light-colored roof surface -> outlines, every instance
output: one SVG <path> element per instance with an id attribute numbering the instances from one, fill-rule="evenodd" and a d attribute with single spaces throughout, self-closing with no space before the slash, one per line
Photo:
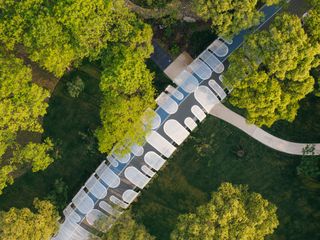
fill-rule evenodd
<path id="1" fill-rule="evenodd" d="M 140 156 L 143 155 L 144 151 L 144 148 L 143 147 L 136 144 L 132 146 L 131 149 L 132 153 L 136 156 Z"/>
<path id="2" fill-rule="evenodd" d="M 201 104 L 204 109 L 208 112 L 213 108 L 215 104 L 219 103 L 219 100 L 209 88 L 205 86 L 199 86 L 195 91 L 194 95 L 196 100 Z"/>
<path id="3" fill-rule="evenodd" d="M 106 168 L 105 170 L 100 173 L 97 172 L 98 176 L 102 179 L 102 181 L 110 187 L 113 188 L 115 188 L 120 185 L 120 180 L 119 176 L 114 173 L 110 168 Z"/>
<path id="4" fill-rule="evenodd" d="M 113 208 L 112 207 L 112 206 L 104 201 L 102 201 L 99 203 L 99 207 L 109 214 L 113 216 L 117 216 L 121 214 L 121 212 Z"/>
<path id="5" fill-rule="evenodd" d="M 190 117 L 188 117 L 184 120 L 184 124 L 192 131 L 197 127 L 197 125 L 195 121 Z"/>
<path id="6" fill-rule="evenodd" d="M 126 154 L 123 156 L 119 156 L 115 154 L 113 154 L 113 157 L 118 161 L 121 163 L 127 163 L 130 159 L 131 156 L 129 152 L 128 154 Z"/>
<path id="7" fill-rule="evenodd" d="M 93 209 L 92 211 L 87 214 L 86 218 L 87 222 L 91 225 L 93 225 L 95 221 L 99 219 L 101 216 L 105 216 L 105 214 L 104 214 L 100 211 L 97 209 Z"/>
<path id="8" fill-rule="evenodd" d="M 104 198 L 107 194 L 107 190 L 99 181 L 95 176 L 91 176 L 87 181 L 85 184 L 85 185 L 91 194 L 92 193 L 97 199 L 101 199 Z"/>
<path id="9" fill-rule="evenodd" d="M 152 151 L 150 151 L 146 153 L 144 157 L 144 160 L 149 166 L 158 171 L 163 165 L 166 161 L 160 156 L 156 153 Z"/>
<path id="10" fill-rule="evenodd" d="M 72 200 L 72 201 L 77 209 L 78 209 L 84 214 L 86 214 L 91 211 L 94 207 L 94 202 L 83 189 L 82 190 L 78 192 L 78 193 Z"/>
<path id="11" fill-rule="evenodd" d="M 141 169 L 147 176 L 152 177 L 156 174 L 155 172 L 151 170 L 148 166 L 144 165 L 141 167 Z"/>
<path id="12" fill-rule="evenodd" d="M 129 204 L 139 195 L 139 193 L 133 190 L 129 189 L 125 191 L 122 196 L 123 200 Z"/>
<path id="13" fill-rule="evenodd" d="M 189 66 L 194 73 L 201 78 L 201 79 L 206 80 L 210 78 L 212 74 L 212 70 L 203 62 L 199 59 L 195 59 Z"/>
<path id="14" fill-rule="evenodd" d="M 177 77 L 180 73 L 182 71 L 193 61 L 192 57 L 186 52 L 183 52 L 164 70 L 164 73 L 171 79 L 173 79 Z"/>
<path id="15" fill-rule="evenodd" d="M 161 154 L 168 158 L 171 156 L 176 149 L 176 147 L 175 147 L 163 137 L 158 133 L 154 131 L 150 131 L 152 132 L 146 137 L 147 142 L 160 152 Z"/>
<path id="16" fill-rule="evenodd" d="M 117 197 L 113 195 L 110 197 L 110 201 L 115 204 L 119 206 L 124 209 L 128 208 L 129 206 L 130 205 L 121 200 Z"/>
<path id="17" fill-rule="evenodd" d="M 223 57 L 227 55 L 228 51 L 228 46 L 220 40 L 218 39 L 217 39 L 207 48 L 209 49 L 215 54 L 219 57 Z"/>
<path id="18" fill-rule="evenodd" d="M 176 99 L 181 100 L 184 98 L 184 95 L 178 90 L 171 85 L 168 85 L 167 89 L 166 87 L 166 91 L 168 91 L 171 95 L 175 97 Z"/>
<path id="19" fill-rule="evenodd" d="M 182 82 L 180 86 L 185 92 L 190 93 L 194 92 L 195 90 L 198 86 L 199 85 L 199 81 L 197 80 L 195 76 L 194 76 L 188 72 L 188 77 Z"/>
<path id="20" fill-rule="evenodd" d="M 163 92 L 162 92 L 156 100 L 157 104 L 164 110 L 169 114 L 173 114 L 177 112 L 178 108 L 178 104 L 167 94 Z"/>
<path id="21" fill-rule="evenodd" d="M 194 115 L 200 122 L 204 120 L 206 116 L 206 114 L 204 112 L 199 106 L 195 105 L 191 107 L 191 111 Z"/>
<path id="22" fill-rule="evenodd" d="M 215 72 L 219 74 L 223 72 L 224 70 L 224 66 L 222 62 L 220 62 L 218 58 L 212 53 L 207 50 L 206 50 L 198 57 L 202 60 Z"/>
<path id="23" fill-rule="evenodd" d="M 164 130 L 167 135 L 174 141 L 179 145 L 181 145 L 185 139 L 189 136 L 190 133 L 177 121 L 173 119 L 169 119 L 169 120 L 165 122 L 164 126 Z"/>
<path id="24" fill-rule="evenodd" d="M 208 83 L 211 88 L 218 94 L 222 101 L 227 96 L 225 92 L 224 91 L 217 82 L 213 80 L 209 80 L 209 82 Z"/>
<path id="25" fill-rule="evenodd" d="M 136 186 L 140 188 L 141 189 L 143 189 L 150 180 L 150 178 L 145 175 L 139 170 L 136 168 L 132 166 L 130 166 L 126 168 L 124 173 L 126 178 L 132 183 Z"/>
<path id="26" fill-rule="evenodd" d="M 117 160 L 116 161 L 112 155 L 108 155 L 110 156 L 107 156 L 108 163 L 109 161 L 111 165 L 115 167 L 118 167 L 119 163 Z"/>

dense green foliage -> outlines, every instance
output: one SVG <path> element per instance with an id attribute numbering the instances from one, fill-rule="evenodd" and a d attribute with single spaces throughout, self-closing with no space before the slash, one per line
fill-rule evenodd
<path id="1" fill-rule="evenodd" d="M 26 1 L 6 1 L 1 3 L 0 8 L 1 12 L 0 17 L 0 40 L 8 50 L 14 50 L 18 44 L 23 44 L 31 60 L 37 62 L 43 67 L 58 76 L 62 76 L 67 69 L 73 64 L 77 64 L 85 57 L 92 59 L 96 59 L 99 55 L 102 49 L 106 47 L 109 41 L 116 41 L 119 39 L 118 30 L 125 27 L 125 23 L 118 23 L 117 15 L 112 9 L 117 8 L 118 4 L 123 4 L 123 1 L 110 1 L 99 0 L 95 1 L 79 0 L 66 1 L 62 0 L 51 2 L 40 0 L 30 0 Z"/>
<path id="2" fill-rule="evenodd" d="M 263 240 L 266 235 L 272 234 L 274 230 L 279 224 L 276 213 L 276 207 L 263 198 L 259 193 L 248 193 L 248 187 L 243 185 L 234 186 L 230 183 L 223 183 L 218 189 L 218 191 L 213 193 L 211 199 L 208 203 L 197 208 L 195 213 L 186 214 L 179 216 L 177 226 L 171 235 L 171 239 L 176 240 L 192 240 L 205 239 L 222 240 L 235 239 L 239 240 L 252 239 L 258 239 Z"/>
<path id="3" fill-rule="evenodd" d="M 7 54 L 0 54 L 0 61 L 1 68 L 0 73 L 0 113 L 1 117 L 0 128 L 0 195 L 7 184 L 13 184 L 12 173 L 27 165 L 31 165 L 34 172 L 45 169 L 53 160 L 48 153 L 52 150 L 53 146 L 49 138 L 42 143 L 35 143 L 31 142 L 22 144 L 17 139 L 20 131 L 27 131 L 37 133 L 41 133 L 43 130 L 39 120 L 46 113 L 46 109 L 48 105 L 45 101 L 49 94 L 47 91 L 31 82 L 31 69 L 23 64 L 22 60 Z"/>
<path id="4" fill-rule="evenodd" d="M 303 175 L 314 179 L 317 180 L 319 180 L 320 174 L 320 157 L 315 155 L 314 150 L 315 152 L 315 146 L 313 145 L 307 145 L 303 150 L 303 156 L 301 160 L 300 164 L 297 168 L 297 172 L 299 175 Z"/>
<path id="5" fill-rule="evenodd" d="M 167 4 L 173 0 L 133 0 L 131 1 L 138 5 L 142 7 L 157 8 L 162 8 L 166 6 L 166 4 Z"/>
<path id="6" fill-rule="evenodd" d="M 224 76 L 226 81 L 234 85 L 234 89 L 231 95 L 230 102 L 237 107 L 246 109 L 247 118 L 249 122 L 261 126 L 263 125 L 270 126 L 276 121 L 280 119 L 293 121 L 297 113 L 299 106 L 299 101 L 313 90 L 314 80 L 309 71 L 318 64 L 315 60 L 315 56 L 320 53 L 320 45 L 311 43 L 310 40 L 302 27 L 300 19 L 294 15 L 284 14 L 275 18 L 274 22 L 270 25 L 269 29 L 249 36 L 244 46 L 229 58 L 230 62 L 230 66 Z"/>
<path id="7" fill-rule="evenodd" d="M 129 12 L 127 12 L 127 17 L 132 25 L 129 25 L 131 29 L 123 36 L 120 44 L 114 44 L 105 51 L 102 58 L 104 69 L 102 73 L 100 87 L 104 95 L 101 107 L 101 111 L 102 127 L 97 131 L 97 135 L 99 142 L 99 148 L 101 152 L 109 152 L 116 142 L 120 153 L 128 152 L 133 143 L 142 143 L 145 135 L 149 127 L 142 124 L 141 117 L 148 107 L 153 107 L 154 103 L 154 89 L 152 83 L 153 75 L 146 66 L 145 61 L 150 55 L 153 50 L 151 43 L 152 35 L 152 29 L 147 25 L 142 22 Z"/>
<path id="8" fill-rule="evenodd" d="M 99 112 L 99 105 L 101 97 L 101 93 L 99 89 L 99 78 L 94 78 L 81 70 L 77 70 L 63 76 L 49 100 L 49 106 L 43 120 L 44 138 L 50 138 L 55 144 L 53 155 L 55 161 L 44 171 L 40 171 L 35 174 L 29 171 L 15 179 L 15 183 L 11 186 L 5 189 L 4 194 L 0 195 L 0 209 L 8 210 L 12 207 L 22 208 L 25 207 L 32 208 L 32 203 L 34 198 L 48 199 L 53 202 L 58 209 L 62 210 L 68 202 L 72 199 L 74 195 L 95 170 L 105 156 L 101 155 L 98 150 L 97 140 L 94 135 L 94 131 L 100 125 Z M 85 82 L 85 88 L 78 98 L 72 98 L 66 90 L 67 83 L 79 76 Z M 94 65 L 90 64 L 90 68 L 94 69 Z M 67 185 L 67 194 L 65 185 Z M 61 183 L 62 180 L 65 184 Z"/>
<path id="9" fill-rule="evenodd" d="M 59 217 L 58 213 L 53 205 L 48 201 L 41 201 L 35 198 L 34 206 L 37 211 L 34 214 L 30 209 L 26 208 L 20 209 L 15 208 L 11 208 L 8 212 L 0 212 L 0 239 L 13 240 L 39 240 L 50 239 L 57 230 Z"/>
<path id="10" fill-rule="evenodd" d="M 253 26 L 258 25 L 260 21 L 263 17 L 263 13 L 259 12 L 257 8 L 258 0 L 197 0 L 193 0 L 194 4 L 195 12 L 206 21 L 211 20 L 212 28 L 217 34 L 230 39 L 244 29 L 247 29 Z M 278 0 L 265 0 L 261 1 L 269 5 L 276 4 L 280 1 Z"/>
<path id="11" fill-rule="evenodd" d="M 70 96 L 74 98 L 78 97 L 81 92 L 83 91 L 85 86 L 83 80 L 79 77 L 77 77 L 71 81 L 67 83 L 67 89 Z"/>
<path id="12" fill-rule="evenodd" d="M 108 230 L 109 231 L 100 238 L 103 240 L 120 240 L 118 239 L 125 240 L 154 240 L 155 238 L 148 233 L 143 225 L 137 224 L 134 220 L 131 215 L 131 212 L 127 212 L 123 214 L 122 214 L 112 226 L 112 228 Z"/>

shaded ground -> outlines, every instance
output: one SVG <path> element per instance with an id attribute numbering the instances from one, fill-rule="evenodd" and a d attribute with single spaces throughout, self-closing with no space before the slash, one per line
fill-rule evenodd
<path id="1" fill-rule="evenodd" d="M 151 234 L 155 235 L 159 239 L 167 240 L 175 224 L 178 214 L 193 211 L 197 206 L 206 202 L 211 192 L 217 189 L 220 184 L 227 181 L 237 184 L 249 184 L 250 190 L 261 193 L 264 197 L 278 206 L 278 214 L 280 225 L 273 236 L 268 239 L 308 239 L 312 240 L 319 239 L 320 217 L 320 183 L 316 184 L 296 176 L 296 168 L 301 158 L 280 153 L 272 150 L 255 141 L 239 130 L 220 120 L 208 115 L 207 119 L 170 160 L 165 169 L 159 172 L 159 176 L 154 181 L 142 194 L 137 203 L 132 207 L 137 220 L 145 225 Z M 244 157 L 238 157 L 237 151 L 244 151 Z"/>
<path id="2" fill-rule="evenodd" d="M 304 99 L 300 103 L 300 107 L 296 119 L 291 123 L 287 121 L 282 120 L 277 122 L 270 128 L 263 128 L 264 130 L 281 138 L 291 141 L 300 142 L 313 143 L 320 142 L 320 133 L 319 135 L 320 127 L 320 98 L 315 96 L 311 93 Z"/>
<path id="3" fill-rule="evenodd" d="M 50 99 L 48 112 L 44 119 L 44 123 L 45 135 L 50 137 L 54 142 L 56 146 L 56 153 L 61 156 L 43 172 L 35 173 L 29 172 L 17 179 L 13 185 L 6 188 L 0 198 L 0 209 L 6 210 L 12 206 L 19 207 L 30 207 L 34 197 L 44 198 L 52 190 L 55 179 L 62 178 L 67 184 L 69 188 L 68 196 L 70 200 L 104 158 L 98 153 L 95 139 L 93 133 L 99 123 L 99 97 L 98 80 L 92 78 L 84 72 L 78 71 L 65 76 L 61 79 L 52 96 Z M 66 90 L 66 82 L 78 75 L 85 81 L 85 88 L 84 92 L 80 94 L 79 98 L 74 99 L 69 96 Z"/>

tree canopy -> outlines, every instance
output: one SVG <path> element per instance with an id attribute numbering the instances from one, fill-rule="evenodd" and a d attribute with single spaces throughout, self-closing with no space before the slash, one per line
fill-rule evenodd
<path id="1" fill-rule="evenodd" d="M 121 239 L 122 240 L 154 240 L 155 238 L 148 233 L 144 226 L 137 223 L 135 221 L 132 217 L 130 212 L 125 212 L 127 213 L 122 214 L 119 218 L 113 225 L 111 229 L 109 229 L 107 233 L 102 236 L 102 240 L 117 240 Z"/>
<path id="2" fill-rule="evenodd" d="M 209 240 L 232 240 L 259 239 L 263 240 L 265 236 L 272 234 L 274 230 L 279 224 L 276 213 L 276 206 L 266 200 L 258 193 L 250 193 L 247 186 L 241 185 L 235 186 L 230 183 L 223 183 L 216 192 L 212 194 L 211 199 L 208 203 L 197 208 L 195 213 L 184 214 L 179 216 L 176 228 L 171 235 L 171 240 L 196 240 L 200 239 Z"/>
<path id="3" fill-rule="evenodd" d="M 0 42 L 4 45 L 7 50 L 13 50 L 17 47 L 23 47 L 28 54 L 29 58 L 59 77 L 63 75 L 65 71 L 73 65 L 79 64 L 83 58 L 98 59 L 102 50 L 106 48 L 109 42 L 117 42 L 130 28 L 126 19 L 122 17 L 125 14 L 120 13 L 124 8 L 124 0 L 99 0 L 95 1 L 81 0 L 73 0 L 69 1 L 59 0 L 54 2 L 41 0 L 13 1 L 3 1 L 0 5 Z"/>
<path id="4" fill-rule="evenodd" d="M 193 0 L 194 8 L 196 13 L 206 21 L 210 20 L 211 22 L 212 28 L 217 34 L 227 38 L 231 38 L 242 30 L 247 29 L 253 26 L 258 25 L 260 21 L 263 17 L 263 13 L 258 11 L 257 6 L 259 0 L 197 0 Z M 280 0 L 264 0 L 260 1 L 268 5 L 277 4 Z"/>
<path id="5" fill-rule="evenodd" d="M 131 146 L 135 143 L 142 143 L 148 127 L 141 122 L 141 117 L 148 107 L 154 107 L 154 89 L 152 83 L 153 75 L 147 67 L 145 61 L 150 55 L 154 49 L 151 44 L 152 34 L 152 30 L 150 26 L 140 21 L 132 13 L 127 13 L 131 23 L 131 30 L 124 35 L 124 42 L 120 44 L 112 44 L 104 51 L 102 59 L 104 68 L 101 79 L 100 86 L 104 96 L 101 106 L 100 114 L 102 122 L 102 127 L 97 130 L 97 137 L 99 141 L 99 148 L 101 152 L 108 152 L 117 143 L 118 149 L 122 153 L 128 152 Z"/>
<path id="6" fill-rule="evenodd" d="M 45 169 L 53 160 L 48 153 L 54 147 L 48 138 L 44 143 L 34 143 L 32 142 L 22 145 L 17 141 L 18 133 L 22 131 L 28 131 L 37 133 L 41 133 L 43 130 L 39 120 L 46 112 L 47 104 L 45 101 L 49 95 L 48 91 L 31 82 L 31 69 L 24 65 L 23 61 L 11 55 L 0 53 L 0 62 L 1 66 L 0 73 L 0 113 L 1 117 L 0 126 L 0 194 L 6 185 L 13 182 L 12 172 L 27 164 L 32 166 L 32 171 L 37 171 Z"/>
<path id="7" fill-rule="evenodd" d="M 53 205 L 48 201 L 41 201 L 35 198 L 34 203 L 34 207 L 37 212 L 33 212 L 27 208 L 19 209 L 15 208 L 11 208 L 8 212 L 0 211 L 0 239 L 13 240 L 31 240 L 39 240 L 50 239 L 57 230 L 59 217 L 58 213 Z"/>
<path id="8" fill-rule="evenodd" d="M 270 126 L 276 121 L 280 119 L 293 121 L 297 113 L 299 106 L 299 101 L 313 90 L 314 80 L 309 71 L 318 64 L 315 58 L 320 52 L 319 44 L 312 44 L 308 36 L 303 29 L 300 19 L 296 16 L 287 14 L 283 14 L 276 17 L 274 21 L 268 29 L 249 36 L 244 45 L 234 54 L 229 58 L 230 66 L 224 76 L 224 80 L 235 87 L 231 95 L 230 103 L 237 107 L 245 109 L 248 122 L 261 126 L 263 125 Z"/>

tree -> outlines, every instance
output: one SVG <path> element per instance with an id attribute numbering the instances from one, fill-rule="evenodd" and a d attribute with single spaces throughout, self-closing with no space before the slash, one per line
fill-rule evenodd
<path id="1" fill-rule="evenodd" d="M 263 125 L 270 126 L 276 121 L 280 119 L 293 121 L 297 113 L 299 106 L 299 101 L 313 90 L 314 80 L 309 71 L 316 65 L 314 61 L 316 56 L 320 53 L 319 45 L 313 45 L 304 30 L 298 17 L 288 14 L 284 14 L 276 17 L 274 21 L 267 30 L 251 35 L 240 49 L 229 58 L 230 66 L 226 72 L 224 77 L 228 83 L 233 85 L 234 89 L 231 95 L 230 103 L 237 107 L 246 109 L 246 115 L 249 122 L 261 126 Z"/>
<path id="2" fill-rule="evenodd" d="M 102 236 L 102 240 L 120 240 L 118 239 L 125 240 L 154 240 L 155 238 L 148 233 L 143 225 L 137 224 L 135 221 L 132 217 L 130 212 L 125 212 L 127 213 L 122 214 L 119 218 L 113 225 L 111 229 L 109 229 L 107 233 Z"/>
<path id="3" fill-rule="evenodd" d="M 320 24 L 319 26 L 320 20 L 320 6 L 319 9 L 313 9 L 309 11 L 305 19 L 304 18 L 304 23 L 306 31 L 306 32 L 311 39 L 312 40 L 316 43 L 319 43 L 320 41 Z"/>
<path id="4" fill-rule="evenodd" d="M 80 77 L 76 77 L 73 81 L 69 82 L 67 82 L 67 89 L 70 96 L 74 98 L 78 97 L 80 93 L 84 90 L 85 86 L 84 82 L 83 81 Z"/>
<path id="5" fill-rule="evenodd" d="M 56 76 L 61 77 L 72 62 L 76 60 L 76 50 L 72 45 L 70 41 L 70 37 L 66 30 L 55 18 L 51 16 L 46 13 L 40 13 L 32 22 L 30 29 L 26 32 L 24 36 L 23 43 L 26 49 L 29 54 L 30 59 L 38 63 L 50 72 L 53 72 Z"/>
<path id="6" fill-rule="evenodd" d="M 267 235 L 272 234 L 274 230 L 279 224 L 276 214 L 276 206 L 262 198 L 261 194 L 248 192 L 248 187 L 244 185 L 234 186 L 230 183 L 224 183 L 219 187 L 218 191 L 213 193 L 211 199 L 208 203 L 197 208 L 195 213 L 184 214 L 179 216 L 176 228 L 171 235 L 171 240 L 196 240 L 200 239 L 227 240 L 262 239 Z"/>
<path id="7" fill-rule="evenodd" d="M 303 155 L 301 159 L 300 165 L 297 167 L 297 171 L 298 175 L 303 175 L 311 178 L 318 179 L 319 179 L 320 175 L 320 157 L 315 155 L 315 146 L 313 145 L 307 145 L 303 150 Z"/>
<path id="8" fill-rule="evenodd" d="M 0 53 L 0 62 L 1 66 L 0 73 L 0 114 L 1 118 L 0 125 L 0 194 L 2 193 L 2 189 L 13 182 L 12 173 L 28 165 L 32 166 L 33 171 L 37 171 L 45 169 L 53 161 L 48 152 L 52 150 L 52 142 L 48 139 L 42 143 L 30 143 L 22 145 L 17 141 L 18 132 L 23 131 L 28 131 L 37 133 L 41 133 L 43 130 L 39 120 L 46 112 L 47 105 L 46 100 L 49 95 L 48 91 L 31 82 L 31 69 L 24 65 L 21 59 L 16 58 L 13 56 Z"/>
<path id="9" fill-rule="evenodd" d="M 258 1 L 256 0 L 193 0 L 195 12 L 206 21 L 210 20 L 211 22 L 212 28 L 217 34 L 230 39 L 244 29 L 247 29 L 253 26 L 258 25 L 260 21 L 263 17 L 263 13 L 258 11 L 257 8 Z M 268 5 L 277 4 L 280 0 L 265 0 L 261 1 Z"/>
<path id="10" fill-rule="evenodd" d="M 42 67 L 55 74 L 56 76 L 61 77 L 67 69 L 73 66 L 77 66 L 85 57 L 94 60 L 100 58 L 100 54 L 103 49 L 107 48 L 109 42 L 117 42 L 122 38 L 126 39 L 126 35 L 131 32 L 131 26 L 128 21 L 127 17 L 131 15 L 125 7 L 125 0 L 98 0 L 94 1 L 82 0 L 75 0 L 67 1 L 61 0 L 55 1 L 33 0 L 15 1 L 8 0 L 0 2 L 0 41 L 6 50 L 14 51 L 18 48 L 27 52 L 30 59 L 36 62 Z"/>
<path id="11" fill-rule="evenodd" d="M 102 127 L 97 130 L 96 135 L 99 141 L 99 150 L 102 152 L 109 152 L 117 143 L 117 154 L 126 154 L 134 143 L 142 143 L 147 132 L 151 126 L 142 124 L 141 118 L 146 109 L 154 106 L 154 89 L 152 85 L 153 75 L 147 68 L 145 64 L 145 59 L 150 56 L 153 50 L 151 43 L 152 35 L 151 27 L 137 20 L 133 15 L 128 15 L 131 17 L 132 31 L 127 38 L 127 42 L 120 44 L 115 44 L 106 49 L 103 56 L 103 62 L 104 70 L 101 78 L 100 87 L 104 95 L 100 113 L 102 123 Z"/>
<path id="12" fill-rule="evenodd" d="M 12 208 L 7 212 L 0 211 L 0 239 L 13 240 L 31 240 L 39 240 L 50 239 L 57 230 L 59 217 L 58 213 L 53 205 L 48 201 L 41 201 L 35 198 L 34 202 L 34 206 L 37 212 L 33 212 L 27 208 L 20 209 Z"/>
<path id="13" fill-rule="evenodd" d="M 11 163 L 18 164 L 26 163 L 31 165 L 32 167 L 32 171 L 35 172 L 46 169 L 53 161 L 52 157 L 47 153 L 53 150 L 53 144 L 49 138 L 46 138 L 43 143 L 37 143 L 29 142 L 27 145 L 20 149 L 19 148 L 14 150 L 12 159 L 10 161 Z"/>

